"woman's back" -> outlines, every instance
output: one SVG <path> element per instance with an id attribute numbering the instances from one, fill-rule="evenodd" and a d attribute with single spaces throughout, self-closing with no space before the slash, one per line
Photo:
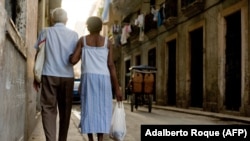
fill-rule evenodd
<path id="1" fill-rule="evenodd" d="M 93 38 L 87 38 L 91 36 L 84 36 L 83 38 L 82 57 L 82 73 L 102 74 L 110 76 L 110 74 L 107 63 L 109 50 L 108 51 L 107 43 L 108 45 L 108 41 L 107 37 L 105 38 L 100 38 L 98 42 L 97 40 L 99 39 Z"/>
<path id="2" fill-rule="evenodd" d="M 98 34 L 96 35 L 90 35 L 92 34 L 85 36 L 86 40 L 86 45 L 93 47 L 100 47 L 104 46 L 105 42 L 105 37 L 102 36 Z"/>

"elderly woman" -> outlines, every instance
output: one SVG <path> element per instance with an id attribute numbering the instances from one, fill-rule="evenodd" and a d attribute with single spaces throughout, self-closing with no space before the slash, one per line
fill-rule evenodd
<path id="1" fill-rule="evenodd" d="M 116 74 L 115 66 L 113 60 L 112 48 L 112 44 L 110 40 L 106 37 L 100 35 L 100 31 L 102 30 L 102 21 L 99 17 L 93 16 L 88 18 L 87 23 L 87 27 L 90 33 L 91 34 L 81 37 L 78 41 L 77 46 L 74 52 L 70 57 L 70 63 L 75 64 L 81 59 L 82 64 L 81 73 L 81 128 L 81 132 L 87 134 L 90 141 L 93 141 L 93 133 L 96 133 L 98 137 L 98 141 L 103 141 L 103 133 L 109 133 L 110 128 L 111 124 L 112 114 L 112 87 L 116 95 L 117 102 L 122 100 L 122 96 Z"/>

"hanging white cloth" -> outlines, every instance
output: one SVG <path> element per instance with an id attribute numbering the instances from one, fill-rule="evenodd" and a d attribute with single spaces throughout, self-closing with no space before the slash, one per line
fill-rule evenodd
<path id="1" fill-rule="evenodd" d="M 144 16 L 145 15 L 141 14 L 137 16 L 139 17 L 137 19 L 138 23 L 139 28 L 140 27 L 144 27 Z"/>
<path id="2" fill-rule="evenodd" d="M 135 21 L 135 26 L 136 24 L 139 28 L 140 29 L 139 34 L 139 41 L 143 41 L 144 39 L 144 14 L 142 13 L 139 15 L 138 15 L 137 19 Z"/>
<path id="3" fill-rule="evenodd" d="M 122 45 L 127 43 L 127 39 L 130 35 L 131 30 L 131 26 L 129 24 L 125 25 L 122 29 L 121 40 L 120 40 Z"/>
<path id="4" fill-rule="evenodd" d="M 116 24 L 114 24 L 112 28 L 112 32 L 116 34 L 120 32 L 120 27 L 121 29 L 120 25 Z"/>
<path id="5" fill-rule="evenodd" d="M 158 11 L 160 11 L 152 7 L 151 9 L 151 13 L 154 15 L 153 20 L 153 21 L 157 21 Z"/>

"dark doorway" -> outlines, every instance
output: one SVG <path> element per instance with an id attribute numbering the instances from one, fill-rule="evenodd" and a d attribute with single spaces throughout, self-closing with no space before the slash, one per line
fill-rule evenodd
<path id="1" fill-rule="evenodd" d="M 156 50 L 154 47 L 152 50 L 151 48 L 148 52 L 148 65 L 151 66 L 156 67 Z M 153 99 L 155 102 L 156 98 L 155 86 L 155 84 L 154 87 Z M 154 80 L 156 77 L 154 73 L 154 75 Z M 156 80 L 153 81 L 156 82 Z"/>
<path id="2" fill-rule="evenodd" d="M 153 66 L 156 67 L 156 49 L 154 48 L 148 51 L 148 64 L 149 66 Z"/>
<path id="3" fill-rule="evenodd" d="M 125 61 L 125 89 L 130 80 L 130 76 L 131 76 L 129 68 L 131 67 L 131 62 L 131 61 L 129 60 Z M 128 92 L 130 91 L 125 91 L 125 98 L 127 101 L 128 95 L 130 95 Z"/>
<path id="4" fill-rule="evenodd" d="M 141 55 L 137 55 L 135 58 L 135 65 L 141 65 Z"/>
<path id="5" fill-rule="evenodd" d="M 226 54 L 225 79 L 225 105 L 227 110 L 234 110 L 238 111 L 241 105 L 241 14 L 239 10 L 238 12 L 237 12 L 226 17 L 226 26 L 227 24 L 226 31 Z"/>
<path id="6" fill-rule="evenodd" d="M 203 29 L 202 27 L 190 32 L 190 36 L 191 60 L 191 74 L 190 93 L 191 98 L 190 101 L 190 106 L 193 107 L 197 107 L 201 108 L 203 103 Z"/>
<path id="7" fill-rule="evenodd" d="M 176 40 L 173 40 L 167 43 L 168 49 L 168 71 L 167 76 L 168 74 L 167 85 L 167 104 L 173 106 L 171 105 L 176 105 Z"/>

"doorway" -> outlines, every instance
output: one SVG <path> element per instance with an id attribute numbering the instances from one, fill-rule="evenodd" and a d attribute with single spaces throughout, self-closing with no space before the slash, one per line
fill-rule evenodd
<path id="1" fill-rule="evenodd" d="M 225 52 L 226 56 L 225 73 L 225 106 L 227 110 L 233 110 L 238 111 L 241 105 L 241 15 L 240 11 L 238 11 L 226 17 L 225 16 L 226 24 L 226 38 L 225 36 L 226 43 L 226 47 Z"/>
<path id="2" fill-rule="evenodd" d="M 135 58 L 135 65 L 141 65 L 141 55 L 137 55 Z"/>
<path id="3" fill-rule="evenodd" d="M 148 52 L 148 66 L 151 66 L 156 67 L 156 48 L 152 48 L 154 49 L 150 49 Z M 154 85 L 153 100 L 154 102 L 156 99 L 156 91 L 155 90 L 156 86 L 155 85 L 156 83 Z M 154 73 L 154 75 L 154 80 L 156 77 Z M 155 79 L 154 82 L 156 82 L 156 81 Z"/>
<path id="4" fill-rule="evenodd" d="M 168 63 L 167 61 L 168 68 L 167 79 L 168 77 L 167 82 L 167 104 L 171 106 L 176 105 L 176 40 L 173 40 L 167 43 L 168 51 Z"/>
<path id="5" fill-rule="evenodd" d="M 191 77 L 190 90 L 190 105 L 191 107 L 195 107 L 202 108 L 203 100 L 203 29 L 202 27 L 190 32 L 190 40 L 191 58 L 191 64 L 190 73 Z"/>
<path id="6" fill-rule="evenodd" d="M 130 60 L 126 60 L 125 63 L 125 88 L 126 88 L 130 80 L 131 74 L 129 69 L 131 66 L 131 61 Z M 128 100 L 128 95 L 131 95 L 130 91 L 126 91 L 125 89 L 125 99 Z"/>

